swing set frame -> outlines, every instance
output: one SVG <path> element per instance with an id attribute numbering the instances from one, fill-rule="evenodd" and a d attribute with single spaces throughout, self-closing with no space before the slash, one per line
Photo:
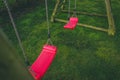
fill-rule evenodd
<path id="1" fill-rule="evenodd" d="M 108 23 L 108 28 L 107 29 L 105 28 L 94 26 L 86 24 L 80 23 L 76 24 L 79 26 L 80 26 L 93 29 L 96 30 L 106 32 L 110 35 L 115 35 L 115 26 L 113 17 L 112 13 L 110 0 L 105 0 L 106 10 L 106 15 L 94 13 L 90 13 L 84 12 L 76 11 L 76 14 L 80 14 L 92 16 L 107 17 Z M 51 16 L 51 22 L 56 22 L 54 21 L 58 22 L 62 22 L 66 23 L 69 21 L 67 20 L 61 19 L 56 17 L 56 15 L 59 7 L 61 11 L 61 12 L 68 13 L 69 11 L 64 9 L 65 7 L 66 0 L 57 0 L 56 5 L 55 3 L 55 7 Z M 70 11 L 71 14 L 75 13 L 73 12 L 75 11 Z"/>

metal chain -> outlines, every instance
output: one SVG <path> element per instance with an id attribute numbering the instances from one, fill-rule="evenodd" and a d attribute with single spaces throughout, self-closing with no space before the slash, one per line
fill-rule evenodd
<path id="1" fill-rule="evenodd" d="M 76 16 L 76 0 L 75 1 L 74 9 L 73 16 L 77 17 Z"/>
<path id="2" fill-rule="evenodd" d="M 48 5 L 47 7 L 48 3 L 47 5 L 47 0 L 45 0 L 45 4 L 46 12 L 46 18 L 48 30 L 48 34 L 50 34 L 50 29 L 48 17 Z M 49 36 L 48 35 L 48 37 L 49 37 Z"/>
<path id="3" fill-rule="evenodd" d="M 74 7 L 76 10 L 76 0 L 75 1 L 75 7 Z"/>
<path id="4" fill-rule="evenodd" d="M 69 0 L 68 5 L 69 5 L 68 8 L 68 20 L 70 17 L 70 0 Z"/>
<path id="5" fill-rule="evenodd" d="M 51 38 L 50 31 L 50 25 L 48 17 L 48 5 L 47 0 L 45 0 L 46 13 L 46 18 L 48 30 L 48 36 L 47 45 L 50 41 L 51 44 L 53 44 L 51 40 L 49 39 Z"/>
<path id="6" fill-rule="evenodd" d="M 23 47 L 22 44 L 20 37 L 15 24 L 12 14 L 9 8 L 8 4 L 6 0 L 3 0 L 4 3 L 7 9 L 10 19 L 12 24 L 17 38 L 19 43 L 19 45 L 22 51 L 26 64 L 29 65 L 29 63 L 26 55 Z"/>

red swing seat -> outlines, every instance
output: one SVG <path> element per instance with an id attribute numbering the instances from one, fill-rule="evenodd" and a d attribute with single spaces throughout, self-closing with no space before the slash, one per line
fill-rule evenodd
<path id="1" fill-rule="evenodd" d="M 75 28 L 75 24 L 74 24 L 70 22 L 69 22 L 65 25 L 64 26 L 65 29 L 69 29 L 73 30 Z"/>
<path id="2" fill-rule="evenodd" d="M 41 79 L 44 75 L 47 70 L 52 62 L 56 54 L 57 50 L 56 46 L 49 45 L 45 44 L 47 45 L 44 45 L 42 50 L 40 54 L 33 64 L 30 66 L 29 70 L 32 75 L 33 76 L 35 80 L 41 80 Z"/>
<path id="3" fill-rule="evenodd" d="M 70 21 L 66 24 L 65 24 L 64 28 L 66 29 L 70 29 L 73 30 L 76 26 L 78 22 L 78 18 L 76 17 L 72 17 L 68 20 Z"/>

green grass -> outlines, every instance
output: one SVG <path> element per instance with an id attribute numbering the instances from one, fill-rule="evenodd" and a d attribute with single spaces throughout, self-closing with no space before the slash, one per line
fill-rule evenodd
<path id="1" fill-rule="evenodd" d="M 81 27 L 77 26 L 75 30 L 72 31 L 63 29 L 63 27 L 64 23 L 51 23 L 51 28 L 50 26 L 51 32 L 52 40 L 54 44 L 58 47 L 58 51 L 56 56 L 52 64 L 45 75 L 43 79 L 44 80 L 120 80 L 120 48 L 120 35 L 119 31 L 120 29 L 119 24 L 120 26 L 119 18 L 120 20 L 120 15 L 117 13 L 120 13 L 119 9 L 120 7 L 120 1 L 118 0 L 114 1 L 112 0 L 113 11 L 116 27 L 116 32 L 115 36 L 109 36 L 107 33 L 94 30 Z M 41 50 L 43 45 L 46 43 L 47 39 L 47 29 L 45 13 L 45 9 L 44 5 L 34 8 L 27 12 L 22 15 L 15 17 L 15 21 L 25 50 L 29 60 L 30 60 L 31 64 L 32 64 L 39 54 Z M 104 6 L 104 2 L 95 0 L 96 1 L 82 0 L 77 3 L 80 4 L 80 10 L 91 12 L 105 13 Z M 92 24 L 98 26 L 102 26 L 107 28 L 107 23 L 106 19 L 99 17 L 94 17 L 81 15 L 79 16 L 78 14 L 79 20 L 80 22 L 85 23 Z M 16 38 L 12 27 L 8 21 L 4 26 L 3 29 L 15 46 L 17 46 L 17 50 L 21 53 L 21 51 L 18 46 Z M 54 1 L 52 5 L 49 4 L 49 18 L 51 14 L 54 7 Z M 67 14 L 61 13 L 56 16 L 63 18 L 67 18 Z M 79 11 L 79 6 L 78 9 Z"/>

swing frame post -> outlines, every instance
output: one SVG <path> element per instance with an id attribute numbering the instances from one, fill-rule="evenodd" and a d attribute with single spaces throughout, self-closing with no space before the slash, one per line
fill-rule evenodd
<path id="1" fill-rule="evenodd" d="M 66 3 L 66 0 L 63 0 L 63 5 L 62 3 L 61 10 L 65 9 L 64 8 L 64 4 Z"/>
<path id="2" fill-rule="evenodd" d="M 105 0 L 106 8 L 108 21 L 109 26 L 108 31 L 109 36 L 110 35 L 114 35 L 115 33 L 115 27 L 114 20 L 112 14 L 111 5 L 109 0 Z"/>
<path id="3" fill-rule="evenodd" d="M 105 14 L 91 13 L 84 12 L 76 11 L 76 14 L 79 14 L 91 16 L 105 17 L 106 18 L 107 16 L 108 22 L 108 26 L 110 26 L 106 29 L 98 26 L 94 26 L 85 24 L 79 23 L 76 25 L 80 26 L 93 29 L 96 30 L 106 32 L 109 34 L 107 35 L 115 35 L 115 26 L 113 17 L 111 7 L 110 0 L 105 0 L 105 2 L 106 8 L 105 6 L 106 10 L 106 14 L 104 15 Z M 56 17 L 54 17 L 57 13 L 57 9 L 55 6 L 56 10 L 54 12 L 53 10 L 54 16 L 52 14 L 52 18 L 50 19 L 53 19 L 55 21 L 67 23 L 69 21 L 62 19 L 60 19 Z M 74 11 L 70 11 L 63 9 L 65 8 L 64 4 L 65 6 L 66 0 L 63 0 L 63 4 L 61 10 L 61 12 L 67 13 L 70 12 L 68 13 L 73 14 Z M 59 5 L 57 2 L 56 5 Z"/>
<path id="4" fill-rule="evenodd" d="M 53 11 L 51 18 L 51 22 L 54 22 L 54 18 L 57 11 L 58 7 L 60 3 L 60 0 L 57 0 L 57 2 Z"/>

